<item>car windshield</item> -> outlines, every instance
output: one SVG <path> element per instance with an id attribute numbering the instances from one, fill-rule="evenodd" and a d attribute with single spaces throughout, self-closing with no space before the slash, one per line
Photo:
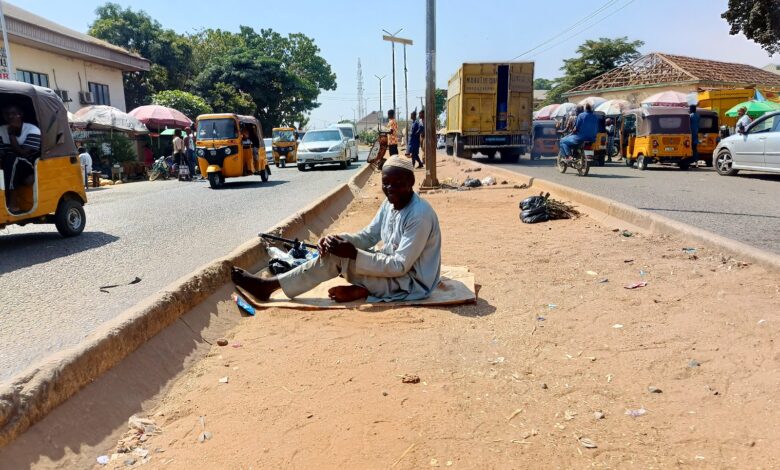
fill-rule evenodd
<path id="1" fill-rule="evenodd" d="M 341 140 L 341 133 L 337 130 L 327 130 L 323 131 L 314 131 L 306 133 L 302 141 L 306 143 L 312 142 L 335 141 Z"/>
<path id="2" fill-rule="evenodd" d="M 354 137 L 353 131 L 351 127 L 340 127 L 340 130 L 344 133 L 346 137 L 350 138 L 350 139 Z"/>
<path id="3" fill-rule="evenodd" d="M 225 140 L 237 138 L 238 129 L 234 120 L 229 118 L 223 118 L 219 119 L 208 119 L 199 121 L 198 126 L 198 140 Z"/>
<path id="4" fill-rule="evenodd" d="M 295 137 L 294 132 L 291 130 L 273 130 L 273 142 L 295 142 Z"/>

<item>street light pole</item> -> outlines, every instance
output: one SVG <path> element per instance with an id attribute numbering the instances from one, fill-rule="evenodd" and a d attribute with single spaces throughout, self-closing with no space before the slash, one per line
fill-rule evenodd
<path id="1" fill-rule="evenodd" d="M 383 113 L 382 104 L 382 80 L 387 76 L 383 74 L 382 78 L 377 75 L 375 75 L 379 82 L 379 111 L 380 115 L 378 121 L 378 128 L 380 127 L 384 117 Z"/>
<path id="2" fill-rule="evenodd" d="M 389 31 L 383 29 L 383 32 L 387 33 L 391 39 L 389 39 L 383 36 L 383 40 L 388 40 L 391 42 L 392 64 L 392 81 L 393 103 L 393 109 L 397 114 L 396 95 L 396 83 L 395 76 L 396 78 L 395 67 L 395 42 L 397 42 L 392 39 L 395 39 L 397 34 L 398 34 L 404 29 L 402 28 L 394 33 L 390 33 Z"/>
<path id="3" fill-rule="evenodd" d="M 435 102 L 435 67 L 436 45 L 435 6 L 436 0 L 426 0 L 426 7 L 426 106 L 427 110 L 425 118 L 425 153 L 426 177 L 422 185 L 423 188 L 437 188 L 440 186 L 437 178 L 436 169 L 436 136 L 435 121 L 436 117 Z"/>

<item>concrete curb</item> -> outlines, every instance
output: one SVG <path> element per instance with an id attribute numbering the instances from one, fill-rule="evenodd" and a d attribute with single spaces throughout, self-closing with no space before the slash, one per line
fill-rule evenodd
<path id="1" fill-rule="evenodd" d="M 673 235 L 696 242 L 708 247 L 723 251 L 739 258 L 743 261 L 748 261 L 773 270 L 780 270 L 780 256 L 681 222 L 647 211 L 636 208 L 613 200 L 559 184 L 529 176 L 495 166 L 448 156 L 437 152 L 437 158 L 451 159 L 481 167 L 483 172 L 500 173 L 508 179 L 525 179 L 530 182 L 529 187 L 544 192 L 550 192 L 558 197 L 583 205 L 606 216 L 623 221 L 649 233 Z"/>
<path id="2" fill-rule="evenodd" d="M 232 264 L 249 269 L 258 269 L 267 258 L 263 241 L 257 238 L 244 243 L 229 254 L 206 265 L 172 283 L 156 295 L 150 297 L 100 327 L 79 344 L 49 357 L 0 385 L 0 448 L 5 446 L 61 404 L 98 378 L 156 335 L 171 325 L 230 281 L 229 269 Z M 326 229 L 348 205 L 368 180 L 372 172 L 371 165 L 366 165 L 347 182 L 343 183 L 321 198 L 275 226 L 268 231 L 285 237 L 305 239 Z"/>

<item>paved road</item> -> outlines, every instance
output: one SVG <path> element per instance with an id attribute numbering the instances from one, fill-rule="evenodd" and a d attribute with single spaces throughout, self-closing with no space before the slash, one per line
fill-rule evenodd
<path id="1" fill-rule="evenodd" d="M 710 168 L 697 168 L 684 173 L 677 168 L 653 165 L 645 172 L 626 167 L 622 162 L 592 168 L 588 177 L 579 177 L 570 169 L 564 174 L 560 174 L 554 166 L 554 159 L 546 158 L 531 162 L 524 156 L 518 164 L 495 164 L 514 171 L 562 184 L 660 214 L 673 219 L 767 250 L 780 253 L 780 174 L 756 173 L 744 172 L 735 177 L 722 177 Z M 485 157 L 477 156 L 476 161 L 489 162 Z"/>
<path id="2" fill-rule="evenodd" d="M 11 227 L 0 232 L 0 382 L 49 353 L 76 344 L 94 328 L 189 272 L 229 252 L 261 231 L 274 225 L 348 179 L 364 164 L 362 160 L 348 171 L 323 166 L 302 174 L 296 168 L 274 169 L 269 183 L 261 183 L 259 177 L 229 179 L 225 189 L 212 191 L 204 180 L 189 183 L 174 181 L 141 182 L 90 191 L 90 204 L 85 206 L 88 221 L 86 231 L 79 237 L 63 240 L 52 226 Z M 138 284 L 114 289 L 108 294 L 99 292 L 99 286 L 130 282 L 137 276 L 143 280 Z"/>

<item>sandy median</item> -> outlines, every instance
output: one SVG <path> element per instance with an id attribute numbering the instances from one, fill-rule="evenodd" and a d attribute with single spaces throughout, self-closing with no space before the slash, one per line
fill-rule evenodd
<path id="1" fill-rule="evenodd" d="M 245 319 L 228 337 L 230 346 L 214 346 L 209 356 L 178 379 L 161 403 L 147 414 L 163 431 L 140 445 L 149 452 L 147 460 L 137 459 L 135 467 L 178 469 L 207 468 L 451 468 L 716 467 L 766 467 L 780 464 L 778 394 L 780 351 L 775 341 L 780 323 L 780 287 L 777 274 L 667 236 L 625 235 L 588 217 L 525 226 L 518 218 L 518 202 L 534 191 L 513 188 L 514 180 L 505 185 L 424 195 L 438 212 L 444 236 L 443 263 L 471 267 L 481 287 L 477 304 L 451 308 L 377 308 L 372 310 L 305 312 L 271 309 Z M 382 198 L 376 175 L 331 231 L 357 230 L 372 218 Z M 439 166 L 439 178 L 489 177 L 489 170 L 466 174 L 469 163 L 446 158 Z M 200 444 L 202 415 L 211 438 Z M 406 373 L 421 377 L 418 384 L 402 383 Z M 648 286 L 630 291 L 623 286 L 645 280 Z M 107 467 L 125 468 L 123 455 Z M 627 410 L 645 410 L 643 416 L 627 416 Z"/>

